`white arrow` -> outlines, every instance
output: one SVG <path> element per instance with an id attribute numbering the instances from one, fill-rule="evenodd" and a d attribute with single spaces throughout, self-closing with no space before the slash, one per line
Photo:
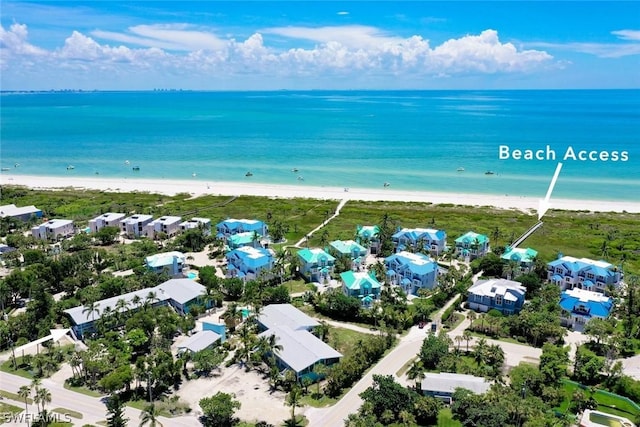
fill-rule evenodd
<path id="1" fill-rule="evenodd" d="M 549 208 L 551 206 L 549 201 L 554 187 L 560 172 L 562 168 L 562 163 L 559 162 L 556 169 L 552 179 L 544 200 L 539 200 L 538 217 L 539 221 Z"/>

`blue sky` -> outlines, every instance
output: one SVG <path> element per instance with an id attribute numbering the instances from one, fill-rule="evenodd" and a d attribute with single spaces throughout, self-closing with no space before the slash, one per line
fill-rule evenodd
<path id="1" fill-rule="evenodd" d="M 514 1 L 491 2 L 435 1 L 300 1 L 282 2 L 260 1 L 85 1 L 2 1 L 0 12 L 0 66 L 2 90 L 94 89 L 105 90 L 187 89 L 222 90 L 333 89 L 473 89 L 640 88 L 640 2 Z"/>

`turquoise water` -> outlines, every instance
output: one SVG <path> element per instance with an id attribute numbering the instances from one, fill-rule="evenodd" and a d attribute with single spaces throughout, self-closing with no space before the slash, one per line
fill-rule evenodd
<path id="1" fill-rule="evenodd" d="M 11 169 L 2 173 L 88 177 L 88 176 L 223 181 L 237 181 L 314 186 L 381 188 L 386 181 L 395 189 L 518 195 L 544 197 L 557 163 L 569 146 L 577 150 L 628 151 L 628 162 L 565 161 L 552 196 L 577 199 L 640 200 L 640 90 L 578 91 L 428 91 L 188 92 L 2 93 L 0 166 Z M 522 149 L 543 149 L 548 146 L 557 153 L 557 160 L 499 160 L 498 152 L 500 144 Z"/>

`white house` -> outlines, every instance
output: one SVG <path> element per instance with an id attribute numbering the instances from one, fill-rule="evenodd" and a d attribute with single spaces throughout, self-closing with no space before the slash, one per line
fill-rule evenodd
<path id="1" fill-rule="evenodd" d="M 121 213 L 113 213 L 109 212 L 101 215 L 89 221 L 88 225 L 91 232 L 94 233 L 105 227 L 113 227 L 120 228 L 121 221 L 125 218 L 125 214 Z"/>
<path id="2" fill-rule="evenodd" d="M 194 218 L 182 222 L 179 225 L 181 231 L 184 232 L 191 229 L 195 229 L 200 228 L 205 236 L 211 235 L 211 220 L 208 218 L 194 217 Z"/>
<path id="3" fill-rule="evenodd" d="M 470 309 L 482 312 L 487 312 L 492 309 L 495 309 L 506 315 L 517 313 L 521 310 L 525 300 L 526 288 L 519 282 L 502 279 L 490 279 L 488 280 L 477 280 L 468 290 L 468 296 L 467 301 Z"/>
<path id="4" fill-rule="evenodd" d="M 75 230 L 74 223 L 72 220 L 60 219 L 53 219 L 32 228 L 32 234 L 36 239 L 47 240 L 55 240 L 73 235 Z"/>
<path id="5" fill-rule="evenodd" d="M 165 272 L 173 277 L 177 276 L 182 277 L 186 261 L 185 255 L 181 252 L 173 251 L 171 252 L 161 253 L 146 257 L 144 262 L 149 270 L 159 273 Z"/>
<path id="6" fill-rule="evenodd" d="M 164 233 L 167 237 L 171 237 L 178 233 L 180 229 L 181 217 L 175 216 L 162 216 L 152 221 L 145 226 L 146 235 L 150 238 L 155 238 L 160 233 Z"/>
<path id="7" fill-rule="evenodd" d="M 597 261 L 585 258 L 578 259 L 570 256 L 560 256 L 559 258 L 548 263 L 548 280 L 553 283 L 558 285 L 562 290 L 577 288 L 597 292 L 604 293 L 608 285 L 618 287 L 622 278 L 621 272 L 613 265 L 603 260 Z"/>
<path id="8" fill-rule="evenodd" d="M 152 215 L 135 214 L 120 221 L 121 231 L 128 236 L 133 236 L 138 237 L 146 235 L 146 231 L 145 226 L 150 223 L 153 219 Z"/>

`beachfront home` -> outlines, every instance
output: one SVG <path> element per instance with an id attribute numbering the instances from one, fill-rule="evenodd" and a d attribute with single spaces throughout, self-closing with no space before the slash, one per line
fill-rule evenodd
<path id="1" fill-rule="evenodd" d="M 501 255 L 501 259 L 509 263 L 512 263 L 517 266 L 518 270 L 512 274 L 515 277 L 522 274 L 526 274 L 533 271 L 538 253 L 536 250 L 529 248 L 514 248 L 507 246 L 504 253 Z"/>
<path id="2" fill-rule="evenodd" d="M 139 309 L 144 306 L 154 307 L 165 306 L 171 306 L 182 315 L 187 314 L 193 305 L 212 305 L 201 299 L 206 290 L 204 286 L 189 279 L 172 279 L 154 287 L 146 288 L 102 300 L 96 302 L 95 310 L 87 306 L 79 306 L 63 311 L 70 319 L 73 333 L 79 338 L 83 338 L 86 334 L 95 330 L 95 323 L 106 313 L 122 312 Z"/>
<path id="3" fill-rule="evenodd" d="M 443 253 L 446 247 L 446 232 L 442 230 L 419 228 L 402 228 L 392 235 L 392 239 L 394 246 L 395 252 L 407 251 L 416 252 L 427 252 L 437 256 Z"/>
<path id="4" fill-rule="evenodd" d="M 14 204 L 6 205 L 0 206 L 0 218 L 11 217 L 23 221 L 27 221 L 33 218 L 42 218 L 42 211 L 31 204 L 31 206 L 18 207 Z"/>
<path id="5" fill-rule="evenodd" d="M 565 326 L 572 328 L 574 330 L 581 332 L 589 321 L 594 318 L 600 318 L 604 319 L 608 317 L 613 307 L 613 299 L 600 293 L 578 288 L 575 288 L 566 290 L 561 293 L 560 305 L 562 309 L 561 318 L 561 323 Z"/>
<path id="6" fill-rule="evenodd" d="M 426 372 L 421 382 L 421 388 L 423 395 L 430 396 L 440 399 L 446 404 L 451 404 L 454 392 L 459 388 L 469 390 L 476 394 L 484 394 L 490 389 L 491 385 L 485 378 L 464 374 L 451 373 L 443 372 L 439 373 L 431 372 Z"/>
<path id="7" fill-rule="evenodd" d="M 470 309 L 481 312 L 486 312 L 495 309 L 506 315 L 516 314 L 521 310 L 525 300 L 526 288 L 519 282 L 502 279 L 477 280 L 468 290 L 467 302 Z"/>
<path id="8" fill-rule="evenodd" d="M 226 237 L 226 244 L 229 250 L 233 250 L 241 247 L 248 246 L 255 248 L 261 248 L 262 246 L 260 241 L 261 235 L 255 231 L 249 231 L 247 232 L 237 233 Z"/>
<path id="9" fill-rule="evenodd" d="M 262 333 L 258 336 L 268 336 L 275 335 L 277 344 L 283 348 L 274 354 L 278 367 L 282 370 L 290 370 L 296 374 L 297 380 L 307 376 L 313 379 L 317 378 L 313 373 L 315 366 L 319 364 L 330 366 L 338 362 L 342 355 L 310 332 L 317 326 L 319 326 L 319 322 L 307 315 L 290 304 L 272 304 L 264 307 L 257 318 L 258 330 Z"/>
<path id="10" fill-rule="evenodd" d="M 156 273 L 165 273 L 173 277 L 182 277 L 186 264 L 186 258 L 183 253 L 176 251 L 171 251 L 173 252 L 159 253 L 145 258 L 145 264 L 148 269 Z"/>
<path id="11" fill-rule="evenodd" d="M 559 286 L 563 290 L 578 288 L 597 292 L 604 293 L 608 286 L 615 288 L 619 287 L 622 275 L 618 268 L 611 264 L 603 260 L 597 261 L 585 258 L 576 258 L 560 254 L 559 258 L 547 264 L 548 268 L 547 274 L 549 281 Z"/>
<path id="12" fill-rule="evenodd" d="M 355 240 L 360 244 L 368 249 L 369 253 L 375 255 L 379 253 L 380 249 L 380 243 L 379 234 L 380 230 L 379 226 L 375 225 L 371 225 L 363 226 L 358 225 L 356 229 L 356 236 Z"/>
<path id="13" fill-rule="evenodd" d="M 462 257 L 467 262 L 474 259 L 485 256 L 490 251 L 489 239 L 486 235 L 480 234 L 470 231 L 455 239 L 455 253 L 458 257 Z"/>
<path id="14" fill-rule="evenodd" d="M 206 237 L 211 235 L 211 220 L 208 218 L 195 217 L 191 219 L 183 222 L 179 224 L 180 230 L 184 232 L 191 229 L 201 229 L 203 233 Z"/>
<path id="15" fill-rule="evenodd" d="M 125 218 L 125 214 L 121 213 L 110 213 L 105 213 L 95 218 L 90 220 L 88 224 L 91 233 L 95 233 L 105 227 L 114 227 L 120 229 L 121 221 Z"/>
<path id="16" fill-rule="evenodd" d="M 358 298 L 360 299 L 363 307 L 370 307 L 375 300 L 379 299 L 381 290 L 381 285 L 372 272 L 360 272 L 348 271 L 340 274 L 340 276 L 342 283 L 342 288 L 345 295 Z"/>
<path id="17" fill-rule="evenodd" d="M 60 219 L 53 219 L 35 226 L 31 229 L 32 235 L 34 238 L 42 240 L 59 240 L 57 239 L 68 237 L 74 234 L 75 230 L 74 222 L 72 220 Z"/>
<path id="18" fill-rule="evenodd" d="M 329 243 L 329 252 L 335 257 L 348 257 L 351 261 L 351 270 L 358 271 L 366 266 L 366 262 L 367 248 L 352 240 L 343 241 L 341 240 L 336 240 Z"/>
<path id="19" fill-rule="evenodd" d="M 218 238 L 225 238 L 237 233 L 250 232 L 257 232 L 262 238 L 268 235 L 268 226 L 263 222 L 258 220 L 238 219 L 226 219 L 216 225 L 217 235 Z"/>
<path id="20" fill-rule="evenodd" d="M 432 289 L 438 284 L 437 279 L 439 271 L 437 263 L 426 255 L 419 253 L 414 253 L 402 251 L 385 258 L 384 262 L 387 272 L 386 271 L 387 282 L 393 285 L 400 286 L 407 295 L 416 294 L 419 289 Z"/>
<path id="21" fill-rule="evenodd" d="M 335 258 L 320 248 L 305 248 L 298 251 L 297 256 L 300 262 L 299 273 L 307 282 L 314 282 L 325 283 L 329 281 L 334 271 L 335 263 Z"/>
<path id="22" fill-rule="evenodd" d="M 226 254 L 227 264 L 227 277 L 237 277 L 245 280 L 255 280 L 261 273 L 269 275 L 273 267 L 273 258 L 272 254 L 269 250 L 262 248 L 254 248 L 250 246 L 246 246 L 235 249 Z"/>
<path id="23" fill-rule="evenodd" d="M 120 221 L 121 230 L 126 236 L 133 237 L 141 237 L 146 235 L 146 225 L 150 223 L 153 219 L 152 215 L 136 214 L 124 219 Z"/>
<path id="24" fill-rule="evenodd" d="M 152 239 L 161 237 L 165 238 L 174 236 L 178 233 L 180 229 L 181 217 L 177 216 L 162 216 L 152 221 L 145 226 L 145 231 L 147 236 Z"/>

